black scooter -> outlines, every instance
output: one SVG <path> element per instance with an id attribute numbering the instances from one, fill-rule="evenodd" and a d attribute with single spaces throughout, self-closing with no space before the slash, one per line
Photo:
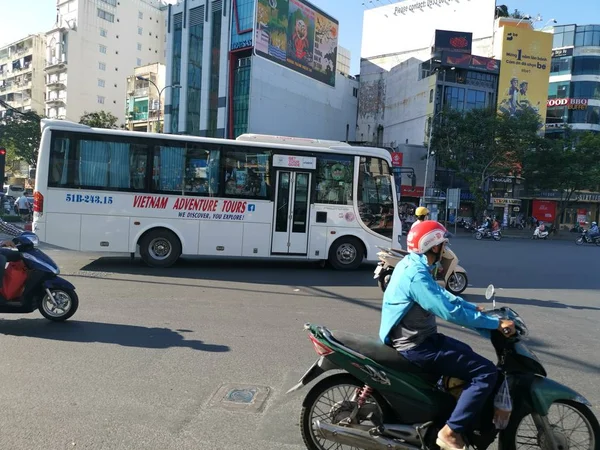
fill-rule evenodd
<path id="1" fill-rule="evenodd" d="M 4 253 L 8 261 L 3 281 L 3 286 L 0 292 L 0 313 L 14 313 L 19 314 L 30 313 L 38 309 L 46 319 L 57 322 L 65 321 L 74 315 L 79 305 L 79 300 L 73 285 L 66 280 L 58 276 L 60 272 L 57 264 L 47 255 L 37 248 L 39 241 L 38 237 L 32 232 L 25 232 L 12 239 L 17 249 Z"/>

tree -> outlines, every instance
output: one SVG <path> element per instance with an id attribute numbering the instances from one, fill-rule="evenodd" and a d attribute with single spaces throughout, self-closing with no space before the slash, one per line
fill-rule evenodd
<path id="1" fill-rule="evenodd" d="M 26 113 L 23 115 L 13 115 L 5 118 L 0 126 L 0 145 L 4 145 L 7 149 L 9 155 L 7 156 L 26 161 L 29 165 L 36 165 L 41 136 L 40 117 L 34 113 Z"/>
<path id="2" fill-rule="evenodd" d="M 529 190 L 553 191 L 559 193 L 558 204 L 558 213 L 554 222 L 559 221 L 566 208 L 577 200 L 577 192 L 584 190 L 596 190 L 600 184 L 600 135 L 589 133 L 581 135 L 573 135 L 568 129 L 563 138 L 556 140 L 544 140 L 543 145 L 526 152 L 523 161 L 523 173 Z"/>
<path id="3" fill-rule="evenodd" d="M 109 112 L 103 110 L 96 112 L 84 112 L 80 119 L 79 123 L 87 125 L 91 127 L 100 128 L 108 128 L 110 129 L 117 128 L 116 123 L 117 125 L 118 118 Z"/>
<path id="4" fill-rule="evenodd" d="M 439 122 L 433 124 L 431 148 L 436 154 L 437 161 L 440 166 L 457 172 L 468 184 L 471 192 L 475 198 L 475 213 L 478 217 L 486 208 L 488 199 L 484 193 L 489 177 L 514 174 L 519 171 L 520 163 L 526 149 L 538 147 L 540 139 L 538 135 L 541 120 L 535 112 L 524 111 L 518 118 L 505 115 L 498 115 L 494 108 L 489 109 L 474 109 L 465 113 L 454 110 L 446 110 L 442 112 Z"/>
<path id="5" fill-rule="evenodd" d="M 505 5 L 499 5 L 497 6 L 496 7 L 496 18 L 505 17 L 509 17 L 510 13 L 509 15 L 508 7 Z"/>
<path id="6" fill-rule="evenodd" d="M 527 16 L 517 9 L 514 9 L 512 13 L 510 13 L 509 17 L 517 19 L 522 19 L 526 17 Z"/>

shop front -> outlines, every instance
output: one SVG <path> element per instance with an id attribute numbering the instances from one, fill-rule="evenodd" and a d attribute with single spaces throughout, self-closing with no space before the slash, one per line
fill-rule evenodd
<path id="1" fill-rule="evenodd" d="M 503 227 L 514 226 L 523 217 L 521 207 L 522 203 L 521 199 L 502 197 L 491 197 L 490 202 L 493 208 L 493 216 L 495 216 L 497 220 L 501 222 Z"/>
<path id="2" fill-rule="evenodd" d="M 565 206 L 563 205 L 561 212 L 561 193 L 550 191 L 548 192 L 539 192 L 534 195 L 525 195 L 531 200 L 524 200 L 527 205 L 527 217 L 533 216 L 536 220 L 552 223 L 558 222 L 559 229 L 565 230 L 569 230 L 577 224 L 584 226 L 599 220 L 600 206 L 600 193 L 588 192 L 577 192 L 573 194 Z"/>

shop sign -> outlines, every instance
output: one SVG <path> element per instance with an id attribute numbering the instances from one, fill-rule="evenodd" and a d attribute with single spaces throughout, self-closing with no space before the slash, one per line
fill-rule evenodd
<path id="1" fill-rule="evenodd" d="M 446 51 L 450 51 L 462 53 L 471 54 L 472 44 L 472 33 L 442 30 L 435 30 L 434 49 L 435 52 Z"/>
<path id="2" fill-rule="evenodd" d="M 573 54 L 573 47 L 569 47 L 571 48 L 565 48 L 553 50 L 552 51 L 551 57 L 554 58 L 572 56 Z"/>
<path id="3" fill-rule="evenodd" d="M 500 70 L 500 61 L 495 59 L 472 55 L 454 51 L 452 52 L 444 51 L 442 54 L 442 59 L 443 65 L 480 71 L 498 74 Z"/>
<path id="4" fill-rule="evenodd" d="M 507 184 L 511 184 L 513 180 L 512 178 L 508 177 L 492 177 L 491 180 L 493 182 Z"/>
<path id="5" fill-rule="evenodd" d="M 282 155 L 278 154 L 273 156 L 273 167 L 291 168 L 312 170 L 316 169 L 316 157 L 297 156 L 287 155 Z"/>
<path id="6" fill-rule="evenodd" d="M 521 205 L 521 200 L 519 199 L 505 198 L 492 198 L 492 202 L 494 206 L 515 205 Z"/>
<path id="7" fill-rule="evenodd" d="M 393 152 L 392 155 L 392 167 L 402 167 L 403 163 L 403 153 L 399 152 Z"/>
<path id="8" fill-rule="evenodd" d="M 587 109 L 588 105 L 588 99 L 572 98 L 562 98 L 560 99 L 551 99 L 547 100 L 547 107 L 562 107 L 566 106 L 568 109 L 577 110 L 583 110 Z"/>

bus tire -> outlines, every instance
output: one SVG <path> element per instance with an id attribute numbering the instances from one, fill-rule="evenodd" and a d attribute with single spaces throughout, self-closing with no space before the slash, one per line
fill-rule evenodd
<path id="1" fill-rule="evenodd" d="M 144 234 L 139 241 L 141 259 L 150 267 L 170 267 L 178 260 L 182 252 L 182 248 L 181 243 L 177 235 L 171 231 L 166 229 L 153 229 Z"/>
<path id="2" fill-rule="evenodd" d="M 365 248 L 363 243 L 358 238 L 351 236 L 345 236 L 337 239 L 332 245 L 329 252 L 329 263 L 337 270 L 355 270 L 362 264 L 365 254 Z"/>

